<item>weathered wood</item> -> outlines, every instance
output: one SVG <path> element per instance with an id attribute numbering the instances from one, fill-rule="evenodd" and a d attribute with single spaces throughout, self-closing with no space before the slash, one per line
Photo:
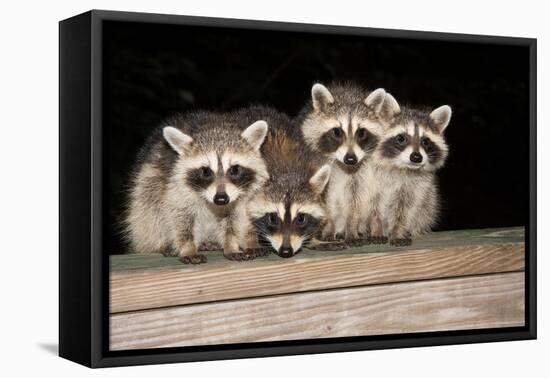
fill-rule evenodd
<path id="1" fill-rule="evenodd" d="M 515 227 L 513 228 L 497 228 L 449 231 L 432 233 L 416 238 L 411 246 L 397 247 L 389 245 L 369 245 L 338 251 L 316 251 L 305 249 L 292 259 L 324 257 L 328 254 L 332 256 L 371 253 L 382 253 L 412 250 L 441 248 L 471 245 L 502 244 L 520 242 L 524 242 L 524 227 Z M 198 268 L 191 265 L 184 265 L 175 257 L 165 257 L 159 254 L 125 254 L 110 256 L 110 271 L 117 273 L 138 270 L 155 270 L 172 269 L 185 270 Z M 198 267 L 202 269 L 216 265 L 239 264 L 236 262 L 229 262 L 223 256 L 222 251 L 209 251 L 205 253 L 208 257 L 208 264 Z M 262 262 L 271 261 L 281 261 L 275 254 L 261 259 Z M 261 260 L 246 262 L 250 264 L 257 263 Z"/>
<path id="2" fill-rule="evenodd" d="M 112 350 L 151 348 L 248 342 L 373 335 L 520 326 L 524 325 L 524 272 L 393 284 L 294 294 L 193 305 L 112 315 L 110 325 L 110 343 Z"/>
<path id="3" fill-rule="evenodd" d="M 219 260 L 199 266 L 174 265 L 169 258 L 160 258 L 166 265 L 145 269 L 138 263 L 140 259 L 160 259 L 156 257 L 140 256 L 116 256 L 111 259 L 113 270 L 111 274 L 110 311 L 114 313 L 214 301 L 366 285 L 503 272 L 519 271 L 524 269 L 524 254 L 523 229 L 479 230 L 435 233 L 420 239 L 412 246 L 405 248 L 382 246 L 368 246 L 340 252 L 322 252 L 306 251 L 291 259 L 282 259 L 275 257 L 240 263 Z"/>

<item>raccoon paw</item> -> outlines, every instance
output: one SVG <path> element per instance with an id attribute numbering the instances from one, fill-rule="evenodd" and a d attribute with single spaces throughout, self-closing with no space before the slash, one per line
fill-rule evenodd
<path id="1" fill-rule="evenodd" d="M 358 247 L 370 244 L 371 242 L 369 238 L 355 238 L 357 239 L 352 239 L 346 240 L 346 245 L 347 243 L 348 247 Z"/>
<path id="2" fill-rule="evenodd" d="M 374 244 L 386 244 L 388 241 L 388 237 L 381 235 L 379 236 L 369 236 L 368 239 L 369 243 Z"/>
<path id="3" fill-rule="evenodd" d="M 180 257 L 180 261 L 185 264 L 191 264 L 195 265 L 205 263 L 207 262 L 207 257 L 204 255 L 200 254 L 196 254 L 194 255 L 188 256 L 184 256 Z"/>
<path id="4" fill-rule="evenodd" d="M 337 241 L 341 241 L 345 240 L 345 234 L 343 233 L 336 233 L 333 240 Z"/>
<path id="5" fill-rule="evenodd" d="M 246 252 L 240 252 L 236 253 L 230 253 L 224 254 L 225 258 L 232 261 L 236 261 L 240 262 L 245 261 L 252 260 L 256 257 L 256 253 Z"/>
<path id="6" fill-rule="evenodd" d="M 261 248 L 254 248 L 246 249 L 245 252 L 246 253 L 255 255 L 255 257 L 263 257 L 267 256 L 271 254 L 271 248 L 263 247 L 264 248 L 260 247 Z"/>
<path id="7" fill-rule="evenodd" d="M 314 250 L 325 251 L 337 251 L 347 249 L 348 247 L 345 243 L 341 242 L 324 242 L 309 246 L 308 245 L 308 249 Z"/>
<path id="8" fill-rule="evenodd" d="M 221 245 L 219 243 L 211 242 L 203 242 L 205 243 L 201 243 L 201 244 L 198 249 L 200 250 L 198 251 L 212 251 L 219 250 L 221 249 Z"/>
<path id="9" fill-rule="evenodd" d="M 344 240 L 344 238 L 343 234 L 339 234 L 341 233 L 334 235 L 330 235 L 320 236 L 318 239 L 323 242 L 340 242 Z"/>
<path id="10" fill-rule="evenodd" d="M 390 240 L 390 244 L 396 246 L 407 246 L 412 244 L 412 239 L 408 237 L 404 237 L 406 238 L 398 238 L 392 239 Z"/>

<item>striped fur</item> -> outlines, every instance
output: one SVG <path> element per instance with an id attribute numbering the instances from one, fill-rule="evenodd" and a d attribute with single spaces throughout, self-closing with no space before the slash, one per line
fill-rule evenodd
<path id="1" fill-rule="evenodd" d="M 330 175 L 330 166 L 324 164 L 325 160 L 315 154 L 304 144 L 297 126 L 285 115 L 268 108 L 254 108 L 253 118 L 259 117 L 266 120 L 270 125 L 267 137 L 261 149 L 270 177 L 261 190 L 249 201 L 248 208 L 249 219 L 262 245 L 268 246 L 280 257 L 291 257 L 300 252 L 302 246 L 309 244 L 325 220 L 324 191 Z"/>
<path id="2" fill-rule="evenodd" d="M 364 193 L 367 218 L 361 221 L 366 227 L 365 232 L 370 235 L 371 239 L 379 241 L 389 239 L 390 243 L 397 245 L 411 244 L 413 237 L 430 231 L 437 221 L 440 209 L 440 202 L 435 171 L 443 166 L 448 154 L 448 149 L 443 133 L 450 120 L 452 110 L 447 106 L 443 106 L 432 112 L 408 107 L 398 107 L 391 123 L 384 134 L 366 171 L 367 186 Z M 393 97 L 388 94 L 389 100 L 397 103 Z"/>
<path id="3" fill-rule="evenodd" d="M 371 92 L 358 86 L 347 83 L 337 83 L 326 87 L 320 84 L 315 84 L 312 89 L 312 100 L 303 110 L 299 119 L 304 140 L 310 148 L 328 161 L 334 161 L 331 177 L 325 196 L 328 220 L 322 232 L 322 239 L 328 241 L 336 239 L 337 235 L 341 235 L 348 241 L 360 239 L 362 210 L 366 208 L 364 194 L 366 184 L 366 172 L 369 161 L 391 119 L 390 108 L 385 100 L 385 92 L 382 88 Z"/>
<path id="4" fill-rule="evenodd" d="M 183 262 L 199 263 L 205 261 L 205 257 L 197 254 L 199 245 L 221 245 L 226 256 L 241 253 L 243 248 L 242 243 L 246 231 L 241 226 L 246 218 L 246 200 L 261 187 L 268 177 L 267 169 L 260 153 L 260 148 L 267 132 L 266 122 L 256 120 L 250 122 L 237 112 L 226 114 L 207 112 L 195 112 L 176 116 L 168 120 L 151 135 L 141 152 L 131 183 L 128 208 L 125 221 L 126 233 L 133 253 L 159 253 L 179 255 Z"/>

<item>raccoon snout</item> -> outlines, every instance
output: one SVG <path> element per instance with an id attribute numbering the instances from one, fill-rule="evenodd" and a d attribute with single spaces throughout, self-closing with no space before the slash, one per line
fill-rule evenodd
<path id="1" fill-rule="evenodd" d="M 423 159 L 422 155 L 418 152 L 412 152 L 410 156 L 410 161 L 414 163 L 421 163 Z"/>
<path id="2" fill-rule="evenodd" d="M 343 159 L 345 164 L 350 165 L 355 165 L 357 162 L 357 156 L 353 153 L 346 153 L 346 154 Z"/>
<path id="3" fill-rule="evenodd" d="M 279 250 L 279 251 L 278 255 L 283 258 L 289 258 L 293 256 L 294 254 L 293 248 L 291 247 L 281 247 Z"/>
<path id="4" fill-rule="evenodd" d="M 216 193 L 213 198 L 213 202 L 217 205 L 225 205 L 229 203 L 229 196 L 224 192 L 220 192 L 222 193 Z"/>

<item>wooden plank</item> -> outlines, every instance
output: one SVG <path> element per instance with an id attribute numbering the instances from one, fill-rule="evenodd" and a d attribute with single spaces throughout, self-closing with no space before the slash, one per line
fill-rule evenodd
<path id="1" fill-rule="evenodd" d="M 110 330 L 110 349 L 117 350 L 286 340 L 440 331 L 520 326 L 524 326 L 524 272 L 382 285 L 229 301 L 111 315 Z"/>
<path id="2" fill-rule="evenodd" d="M 449 231 L 432 233 L 416 238 L 411 246 L 397 247 L 389 245 L 370 245 L 347 249 L 343 251 L 314 251 L 305 249 L 293 259 L 325 257 L 327 253 L 332 256 L 362 254 L 367 253 L 388 253 L 400 251 L 441 248 L 470 245 L 503 244 L 509 243 L 524 242 L 524 227 L 515 227 L 513 228 L 497 228 Z M 189 269 L 195 269 L 196 267 L 183 265 L 176 257 L 164 257 L 159 254 L 125 254 L 123 255 L 111 255 L 110 260 L 110 271 L 116 273 L 132 271 L 176 269 L 182 271 Z M 239 264 L 225 259 L 220 251 L 210 251 L 205 253 L 208 257 L 208 264 L 199 267 L 206 270 L 216 265 Z M 274 254 L 266 258 L 262 258 L 261 262 L 270 261 L 276 262 L 282 260 Z M 258 260 L 246 263 L 258 263 Z"/>
<path id="3" fill-rule="evenodd" d="M 520 271 L 524 269 L 524 242 L 498 243 L 427 249 L 413 249 L 381 253 L 326 253 L 312 257 L 307 254 L 290 259 L 261 260 L 243 263 L 230 263 L 168 269 L 136 270 L 111 273 L 110 310 L 113 313 L 205 302 L 288 293 L 386 283 L 472 275 L 500 272 Z"/>

